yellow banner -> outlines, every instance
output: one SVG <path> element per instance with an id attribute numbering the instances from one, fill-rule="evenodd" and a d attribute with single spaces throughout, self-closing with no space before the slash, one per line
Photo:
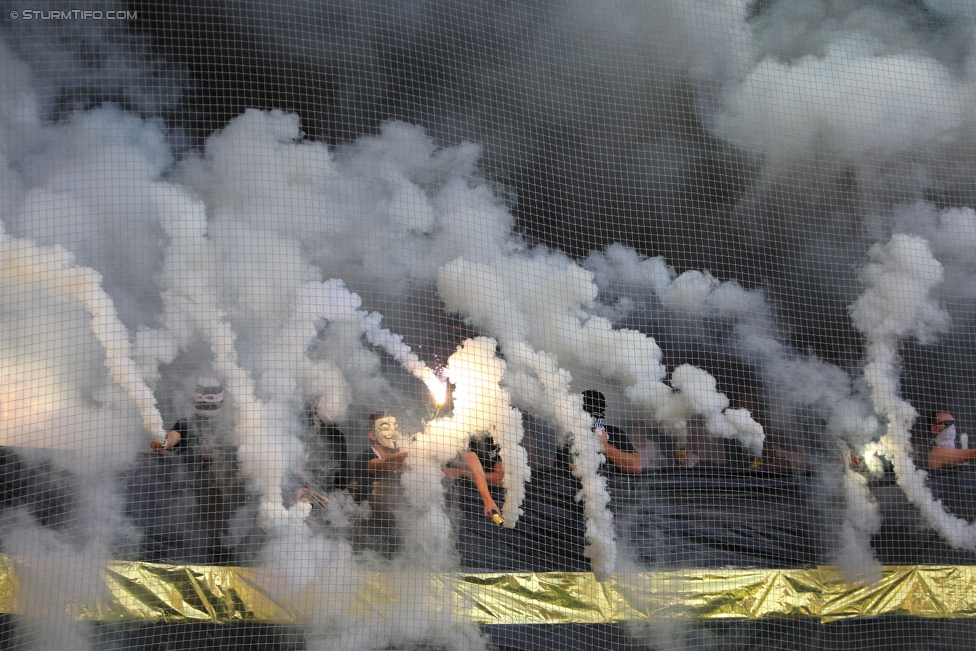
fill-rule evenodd
<path id="1" fill-rule="evenodd" d="M 847 583 L 835 567 L 793 570 L 727 570 L 695 569 L 617 576 L 602 585 L 589 573 L 509 573 L 429 574 L 429 582 L 454 597 L 450 601 L 458 617 L 483 624 L 539 624 L 606 623 L 676 617 L 699 620 L 787 617 L 811 618 L 826 622 L 842 619 L 886 615 L 906 615 L 927 618 L 966 618 L 976 616 L 976 566 L 887 566 L 879 584 L 862 588 Z M 286 599 L 274 600 L 263 586 L 261 575 L 245 567 L 173 566 L 146 563 L 114 562 L 103 571 L 107 595 L 93 604 L 71 604 L 83 619 L 116 622 L 130 621 L 227 623 L 245 621 L 280 624 L 299 624 L 310 617 L 307 602 L 289 604 Z M 17 559 L 0 555 L 0 612 L 19 613 Z M 369 574 L 352 600 L 362 603 L 393 599 L 405 592 L 392 586 L 392 575 Z M 31 568 L 32 576 L 43 578 L 43 568 Z"/>

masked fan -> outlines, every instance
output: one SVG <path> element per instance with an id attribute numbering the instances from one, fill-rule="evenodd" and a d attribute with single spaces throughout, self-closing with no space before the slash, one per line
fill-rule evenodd
<path id="1" fill-rule="evenodd" d="M 968 446 L 959 444 L 963 442 L 964 435 L 958 436 L 956 426 L 956 422 L 952 414 L 946 411 L 935 411 L 930 417 L 930 428 L 934 437 L 933 446 L 929 454 L 928 467 L 932 469 L 944 469 L 963 464 L 976 459 L 976 449 L 960 449 Z"/>

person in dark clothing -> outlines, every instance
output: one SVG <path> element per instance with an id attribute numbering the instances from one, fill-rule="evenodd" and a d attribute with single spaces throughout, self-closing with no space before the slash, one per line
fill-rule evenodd
<path id="1" fill-rule="evenodd" d="M 300 468 L 290 473 L 283 486 L 282 494 L 286 507 L 300 501 L 308 502 L 313 508 L 306 522 L 316 531 L 325 532 L 330 528 L 329 519 L 325 513 L 326 506 L 332 499 L 331 494 L 337 491 L 345 491 L 349 486 L 351 474 L 345 435 L 327 415 L 324 398 L 315 403 L 307 403 L 305 410 L 305 423 L 307 427 L 302 439 L 305 452 Z"/>
<path id="2" fill-rule="evenodd" d="M 323 398 L 318 403 L 309 406 L 306 412 L 306 421 L 309 426 L 309 430 L 304 438 L 306 457 L 301 472 L 304 486 L 319 493 L 327 493 L 338 490 L 345 490 L 349 485 L 351 473 L 345 435 L 326 414 Z"/>
<path id="3" fill-rule="evenodd" d="M 359 523 L 357 540 L 353 541 L 356 547 L 370 549 L 390 559 L 399 550 L 401 539 L 396 522 L 396 515 L 402 503 L 402 491 L 400 480 L 408 452 L 398 450 L 398 430 L 395 416 L 384 411 L 370 416 L 369 438 L 371 445 L 358 456 L 352 465 L 348 487 L 358 502 L 369 502 L 371 516 Z"/>
<path id="4" fill-rule="evenodd" d="M 151 444 L 152 449 L 161 453 L 172 449 L 183 455 L 191 455 L 210 452 L 216 432 L 216 418 L 219 414 L 224 402 L 224 393 L 222 384 L 215 378 L 199 378 L 196 389 L 194 407 L 196 412 L 192 419 L 180 419 L 166 433 L 164 442 L 153 440 Z"/>
<path id="5" fill-rule="evenodd" d="M 222 542 L 232 513 L 245 502 L 245 484 L 238 471 L 236 449 L 224 444 L 217 420 L 224 403 L 224 390 L 220 381 L 211 377 L 199 378 L 196 386 L 193 417 L 177 421 L 166 434 L 164 443 L 153 441 L 152 447 L 161 457 L 158 461 L 164 465 L 176 459 L 185 469 L 184 473 L 196 503 L 195 511 L 202 522 L 194 523 L 205 528 L 203 545 L 207 548 L 207 552 L 194 554 L 214 562 L 226 561 Z M 151 548 L 164 551 L 153 551 L 154 555 L 165 554 L 165 549 L 181 546 L 152 540 L 156 528 L 154 524 L 147 528 L 147 543 Z M 172 473 L 164 473 L 166 477 L 177 477 Z"/>
<path id="6" fill-rule="evenodd" d="M 485 516 L 498 524 L 503 524 L 500 511 L 489 489 L 489 484 L 496 486 L 502 486 L 504 477 L 504 469 L 499 452 L 499 447 L 490 435 L 485 434 L 470 440 L 468 449 L 458 455 L 458 463 L 449 465 L 444 470 L 445 474 L 452 479 L 466 478 L 474 483 L 478 490 L 483 503 Z"/>
<path id="7" fill-rule="evenodd" d="M 404 466 L 408 452 L 398 450 L 398 431 L 395 415 L 384 412 L 374 414 L 369 417 L 370 427 L 368 434 L 370 441 L 370 446 L 360 454 L 352 464 L 349 486 L 353 491 L 358 501 L 368 500 L 380 483 L 398 482 Z"/>
<path id="8" fill-rule="evenodd" d="M 601 472 L 628 474 L 641 474 L 642 466 L 639 454 L 627 435 L 621 428 L 605 425 L 606 399 L 602 393 L 594 390 L 585 390 L 583 394 L 584 409 L 592 418 L 591 432 L 598 436 L 601 446 L 601 450 L 608 462 L 601 467 Z M 568 444 L 557 452 L 555 463 L 557 469 L 568 471 L 573 469 L 571 448 Z"/>

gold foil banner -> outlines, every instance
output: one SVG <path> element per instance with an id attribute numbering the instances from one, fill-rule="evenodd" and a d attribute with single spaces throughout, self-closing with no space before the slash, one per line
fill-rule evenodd
<path id="1" fill-rule="evenodd" d="M 966 618 L 976 616 L 976 566 L 895 566 L 886 568 L 880 583 L 862 588 L 847 583 L 835 567 L 789 570 L 727 570 L 695 569 L 617 576 L 602 585 L 589 573 L 474 573 L 425 575 L 435 593 L 450 595 L 442 605 L 456 610 L 457 617 L 483 624 L 535 624 L 608 623 L 676 616 L 693 620 L 752 619 L 779 617 L 813 618 L 825 622 L 848 618 L 901 615 L 929 618 Z M 115 562 L 103 571 L 106 590 L 93 604 L 70 604 L 82 619 L 117 622 L 132 621 L 225 623 L 245 621 L 280 624 L 298 624 L 311 620 L 310 602 L 270 597 L 266 578 L 254 570 L 236 567 L 186 566 Z M 41 581 L 55 580 L 56 575 L 0 554 L 0 612 L 20 613 L 18 575 Z M 394 602 L 405 590 L 395 588 L 393 575 L 369 574 L 350 603 Z"/>

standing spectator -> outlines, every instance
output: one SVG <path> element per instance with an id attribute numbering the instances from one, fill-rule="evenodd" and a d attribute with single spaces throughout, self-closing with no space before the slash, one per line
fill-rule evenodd
<path id="1" fill-rule="evenodd" d="M 949 411 L 936 411 L 931 414 L 929 419 L 930 429 L 933 435 L 933 445 L 929 454 L 928 465 L 929 469 L 944 469 L 964 464 L 976 458 L 976 449 L 957 449 L 957 436 L 956 421 Z"/>
<path id="2" fill-rule="evenodd" d="M 600 391 L 586 390 L 583 394 L 584 409 L 592 418 L 591 432 L 599 438 L 602 453 L 606 456 L 607 462 L 604 466 L 609 473 L 640 474 L 642 469 L 641 459 L 629 438 L 621 428 L 605 425 L 606 403 L 605 397 Z M 557 453 L 556 462 L 557 468 L 572 470 L 572 455 L 569 446 L 565 446 Z"/>
<path id="3" fill-rule="evenodd" d="M 245 484 L 239 473 L 235 449 L 226 443 L 219 418 L 224 404 L 224 387 L 218 379 L 211 377 L 198 378 L 195 392 L 193 417 L 178 420 L 166 434 L 164 443 L 153 441 L 151 445 L 158 454 L 175 454 L 187 468 L 193 493 L 206 529 L 206 543 L 208 554 L 216 561 L 222 560 L 225 555 L 222 542 L 233 512 L 245 502 Z"/>
<path id="4" fill-rule="evenodd" d="M 401 544 L 401 537 L 396 522 L 396 514 L 401 507 L 402 495 L 400 480 L 408 452 L 398 450 L 399 433 L 395 416 L 385 411 L 370 415 L 369 438 L 371 445 L 354 461 L 349 487 L 358 501 L 368 502 L 371 512 L 370 517 L 359 523 L 359 537 L 356 547 L 371 549 L 389 558 L 396 554 Z"/>
<path id="5" fill-rule="evenodd" d="M 458 455 L 458 464 L 449 465 L 444 471 L 447 476 L 453 479 L 465 478 L 473 482 L 479 491 L 484 507 L 484 515 L 499 524 L 503 522 L 501 518 L 501 513 L 490 491 L 489 484 L 495 486 L 502 486 L 504 478 L 504 467 L 501 460 L 499 447 L 490 435 L 486 433 L 471 440 L 468 449 Z"/>

